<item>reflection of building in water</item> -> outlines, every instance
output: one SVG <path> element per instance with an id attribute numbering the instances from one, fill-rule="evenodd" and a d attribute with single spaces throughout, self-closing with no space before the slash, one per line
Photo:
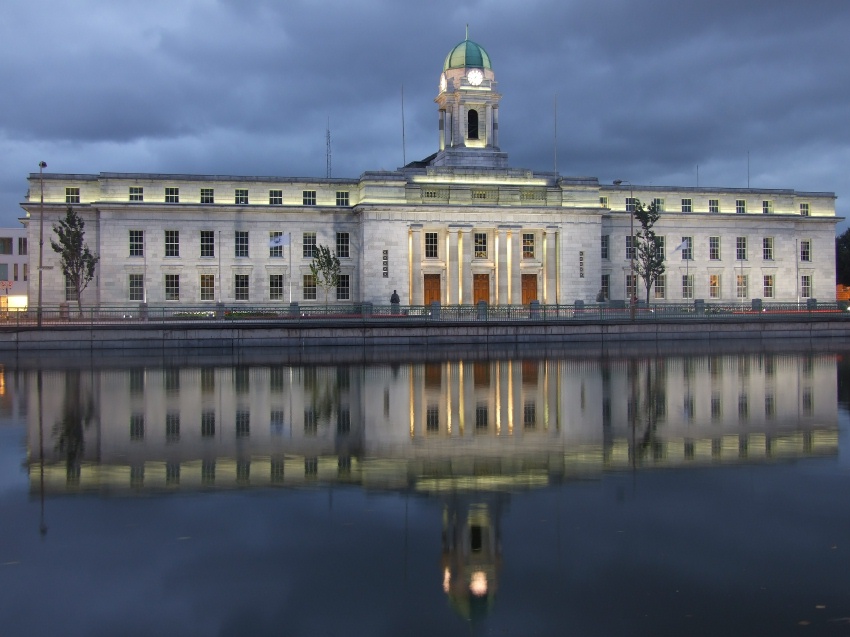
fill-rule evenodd
<path id="1" fill-rule="evenodd" d="M 428 493 L 469 489 L 496 491 L 506 487 L 537 486 L 573 476 L 632 466 L 735 462 L 837 452 L 836 358 L 830 355 L 795 356 L 762 354 L 717 357 L 459 362 L 363 367 L 240 366 L 43 372 L 42 402 L 47 490 L 221 488 L 353 481 L 374 488 L 414 488 Z M 39 461 L 37 383 L 27 380 L 31 467 Z"/>

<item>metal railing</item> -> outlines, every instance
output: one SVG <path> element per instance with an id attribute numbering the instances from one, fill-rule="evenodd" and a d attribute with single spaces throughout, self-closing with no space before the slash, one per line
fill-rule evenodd
<path id="1" fill-rule="evenodd" d="M 667 303 L 651 304 L 637 303 L 633 317 L 629 306 L 622 302 L 552 305 L 489 305 L 481 303 L 474 305 L 377 305 L 365 303 L 322 305 L 278 304 L 224 304 L 189 306 L 161 305 L 102 305 L 97 307 L 85 306 L 80 310 L 72 305 L 42 307 L 41 326 L 85 326 L 129 324 L 285 323 L 308 320 L 430 322 L 532 322 L 548 323 L 580 321 L 590 323 L 606 322 L 702 321 L 850 320 L 847 301 L 819 303 L 810 299 L 800 303 L 769 303 L 758 300 L 747 303 Z M 32 308 L 24 310 L 9 310 L 0 312 L 0 329 L 38 327 L 38 312 Z"/>

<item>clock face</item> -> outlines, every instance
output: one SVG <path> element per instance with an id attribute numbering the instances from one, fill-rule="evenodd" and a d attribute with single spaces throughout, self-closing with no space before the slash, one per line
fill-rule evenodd
<path id="1" fill-rule="evenodd" d="M 439 83 L 439 87 L 441 92 L 445 92 L 447 88 L 447 80 L 445 74 L 441 74 Z"/>
<path id="2" fill-rule="evenodd" d="M 481 70 L 477 69 L 471 69 L 467 75 L 467 79 L 471 85 L 475 86 L 479 86 L 483 80 L 483 74 Z"/>

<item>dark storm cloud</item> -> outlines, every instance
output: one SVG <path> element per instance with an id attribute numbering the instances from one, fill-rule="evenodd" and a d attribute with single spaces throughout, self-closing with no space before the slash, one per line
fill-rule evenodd
<path id="1" fill-rule="evenodd" d="M 390 169 L 433 152 L 437 144 L 434 96 L 444 57 L 470 24 L 470 37 L 490 52 L 502 94 L 501 142 L 513 165 L 549 171 L 554 163 L 555 100 L 557 95 L 558 170 L 563 173 L 662 185 L 694 185 L 699 164 L 700 185 L 746 186 L 748 152 L 752 186 L 837 191 L 839 214 L 850 214 L 850 191 L 843 167 L 850 158 L 850 127 L 845 122 L 850 104 L 850 43 L 844 35 L 850 25 L 850 4 L 843 2 L 672 2 L 578 1 L 439 0 L 427 3 L 380 0 L 311 2 L 235 1 L 33 3 L 10 0 L 0 24 L 1 80 L 8 96 L 0 102 L 0 202 L 7 226 L 18 214 L 27 176 L 43 158 L 55 172 L 131 171 L 323 176 L 325 167 L 325 127 L 331 122 L 334 176 L 356 176 L 365 170 Z M 406 154 L 402 154 L 401 89 L 404 85 Z"/>

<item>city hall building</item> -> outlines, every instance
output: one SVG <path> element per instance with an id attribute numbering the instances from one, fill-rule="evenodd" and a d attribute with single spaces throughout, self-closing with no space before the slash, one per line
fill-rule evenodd
<path id="1" fill-rule="evenodd" d="M 369 171 L 353 179 L 125 173 L 74 174 L 30 173 L 28 198 L 23 204 L 29 246 L 29 272 L 37 272 L 40 220 L 43 213 L 44 241 L 43 304 L 53 305 L 73 299 L 49 243 L 53 225 L 71 205 L 85 220 L 87 244 L 100 257 L 96 277 L 82 295 L 84 305 L 147 303 L 195 306 L 206 304 L 325 304 L 325 292 L 317 286 L 309 267 L 318 245 L 331 247 L 342 262 L 339 283 L 327 302 L 387 304 L 396 289 L 403 305 L 485 303 L 499 305 L 628 299 L 632 280 L 632 196 L 647 204 L 655 201 L 662 213 L 654 228 L 666 251 L 666 271 L 649 295 L 654 302 L 722 302 L 835 300 L 835 194 L 776 189 L 641 186 L 627 183 L 603 184 L 593 177 L 575 177 L 511 167 L 499 139 L 500 94 L 488 53 L 468 38 L 449 51 L 439 77 L 435 123 L 436 153 L 394 171 Z M 38 297 L 37 277 L 29 277 L 30 304 Z M 641 281 L 637 281 L 637 296 L 646 295 Z"/>

